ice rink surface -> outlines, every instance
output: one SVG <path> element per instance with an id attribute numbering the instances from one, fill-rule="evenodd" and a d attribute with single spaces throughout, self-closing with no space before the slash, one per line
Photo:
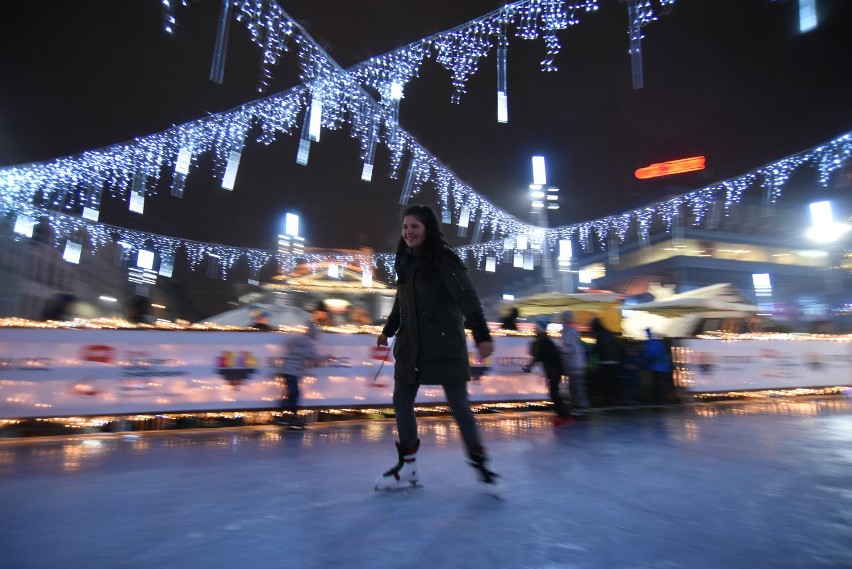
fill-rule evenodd
<path id="1" fill-rule="evenodd" d="M 596 411 L 592 421 L 553 428 L 546 413 L 484 414 L 478 418 L 495 469 L 506 480 L 506 499 L 502 502 L 482 493 L 465 459 L 457 429 L 448 417 L 421 419 L 420 475 L 423 489 L 379 494 L 372 489 L 376 476 L 396 462 L 392 420 L 314 424 L 302 433 L 271 426 L 0 441 L 0 565 L 5 569 L 32 568 L 369 568 L 625 568 L 852 568 L 852 400 L 842 395 L 818 398 L 783 398 Z"/>

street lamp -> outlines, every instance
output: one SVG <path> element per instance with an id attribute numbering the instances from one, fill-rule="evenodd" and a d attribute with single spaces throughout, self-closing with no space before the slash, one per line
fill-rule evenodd
<path id="1" fill-rule="evenodd" d="M 812 202 L 809 206 L 812 226 L 807 230 L 806 235 L 809 239 L 823 245 L 825 249 L 825 253 L 830 256 L 825 274 L 827 291 L 830 296 L 836 295 L 842 296 L 844 291 L 842 277 L 841 260 L 838 256 L 842 257 L 844 245 L 840 241 L 852 228 L 849 224 L 834 221 L 831 201 Z M 835 260 L 838 264 L 838 269 L 833 269 Z"/>
<path id="2" fill-rule="evenodd" d="M 542 264 L 542 273 L 545 292 L 554 290 L 553 281 L 553 264 L 546 236 L 549 225 L 547 214 L 547 210 L 555 210 L 559 209 L 558 197 L 559 189 L 547 185 L 545 160 L 543 156 L 532 156 L 533 184 L 529 185 L 531 212 L 535 215 L 537 225 L 542 228 L 544 233 L 541 244 Z"/>
<path id="3" fill-rule="evenodd" d="M 807 237 L 816 242 L 821 243 L 830 243 L 838 241 L 850 230 L 850 226 L 846 224 L 835 222 L 833 218 L 832 205 L 830 201 L 813 202 L 809 206 L 812 224 L 806 233 Z"/>
<path id="4" fill-rule="evenodd" d="M 285 274 L 295 269 L 297 257 L 303 256 L 305 244 L 305 238 L 299 235 L 299 223 L 300 219 L 298 215 L 291 213 L 286 213 L 284 223 L 284 233 L 278 234 L 278 252 L 284 263 L 281 272 Z"/>

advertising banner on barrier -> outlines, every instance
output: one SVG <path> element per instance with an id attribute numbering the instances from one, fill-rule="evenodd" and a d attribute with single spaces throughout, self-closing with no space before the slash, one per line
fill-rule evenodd
<path id="1" fill-rule="evenodd" d="M 219 410 L 241 410 L 275 408 L 282 394 L 283 382 L 276 377 L 285 349 L 285 334 L 270 332 L 26 329 L 0 329 L 0 418 Z M 390 406 L 393 386 L 393 359 L 389 350 L 377 348 L 373 335 L 320 333 L 317 348 L 323 359 L 301 381 L 301 402 L 304 407 L 371 405 Z M 521 367 L 529 363 L 528 348 L 530 337 L 499 337 L 495 354 L 483 364 L 473 364 L 469 390 L 471 402 L 544 400 L 548 396 L 543 378 L 536 374 L 524 374 Z M 422 386 L 417 401 L 426 405 L 446 402 L 441 386 Z"/>
<path id="2" fill-rule="evenodd" d="M 675 359 L 680 361 L 684 386 L 689 391 L 701 393 L 729 391 L 804 388 L 852 385 L 852 342 L 824 340 L 759 340 L 725 341 L 705 339 L 685 339 L 677 341 L 682 351 Z"/>

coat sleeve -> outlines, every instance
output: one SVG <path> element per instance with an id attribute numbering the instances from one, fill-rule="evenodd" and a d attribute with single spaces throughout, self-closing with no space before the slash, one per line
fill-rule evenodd
<path id="1" fill-rule="evenodd" d="M 441 278 L 457 306 L 463 314 L 467 323 L 471 329 L 476 344 L 492 340 L 484 315 L 483 308 L 465 267 L 452 259 L 447 255 L 442 260 L 440 267 Z"/>
<path id="2" fill-rule="evenodd" d="M 399 329 L 400 321 L 400 316 L 399 297 L 397 292 L 397 296 L 395 297 L 393 306 L 386 323 L 382 330 L 382 334 L 389 338 L 394 336 Z"/>

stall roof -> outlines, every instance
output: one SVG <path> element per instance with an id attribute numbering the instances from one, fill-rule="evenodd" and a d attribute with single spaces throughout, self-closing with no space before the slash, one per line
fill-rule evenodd
<path id="1" fill-rule="evenodd" d="M 280 306 L 272 304 L 262 304 L 258 303 L 240 307 L 226 312 L 205 318 L 200 322 L 230 326 L 239 326 L 250 327 L 254 321 L 253 314 L 258 311 L 266 312 L 268 318 L 268 324 L 274 327 L 283 326 L 298 326 L 305 325 L 310 319 L 310 313 L 294 306 Z"/>
<path id="2" fill-rule="evenodd" d="M 369 287 L 362 282 L 363 272 L 361 268 L 357 266 L 336 265 L 337 277 L 329 276 L 330 262 L 321 262 L 309 265 L 305 264 L 300 265 L 291 273 L 276 276 L 262 285 L 266 290 L 330 293 L 335 294 L 377 294 L 392 297 L 395 293 L 395 289 L 383 282 L 374 278 L 370 282 Z"/>
<path id="3" fill-rule="evenodd" d="M 498 306 L 503 311 L 507 311 L 513 307 L 518 309 L 520 317 L 525 317 L 550 314 L 568 310 L 581 311 L 600 312 L 612 306 L 620 303 L 624 297 L 614 292 L 597 292 L 575 293 L 547 292 L 517 299 L 499 301 Z"/>

